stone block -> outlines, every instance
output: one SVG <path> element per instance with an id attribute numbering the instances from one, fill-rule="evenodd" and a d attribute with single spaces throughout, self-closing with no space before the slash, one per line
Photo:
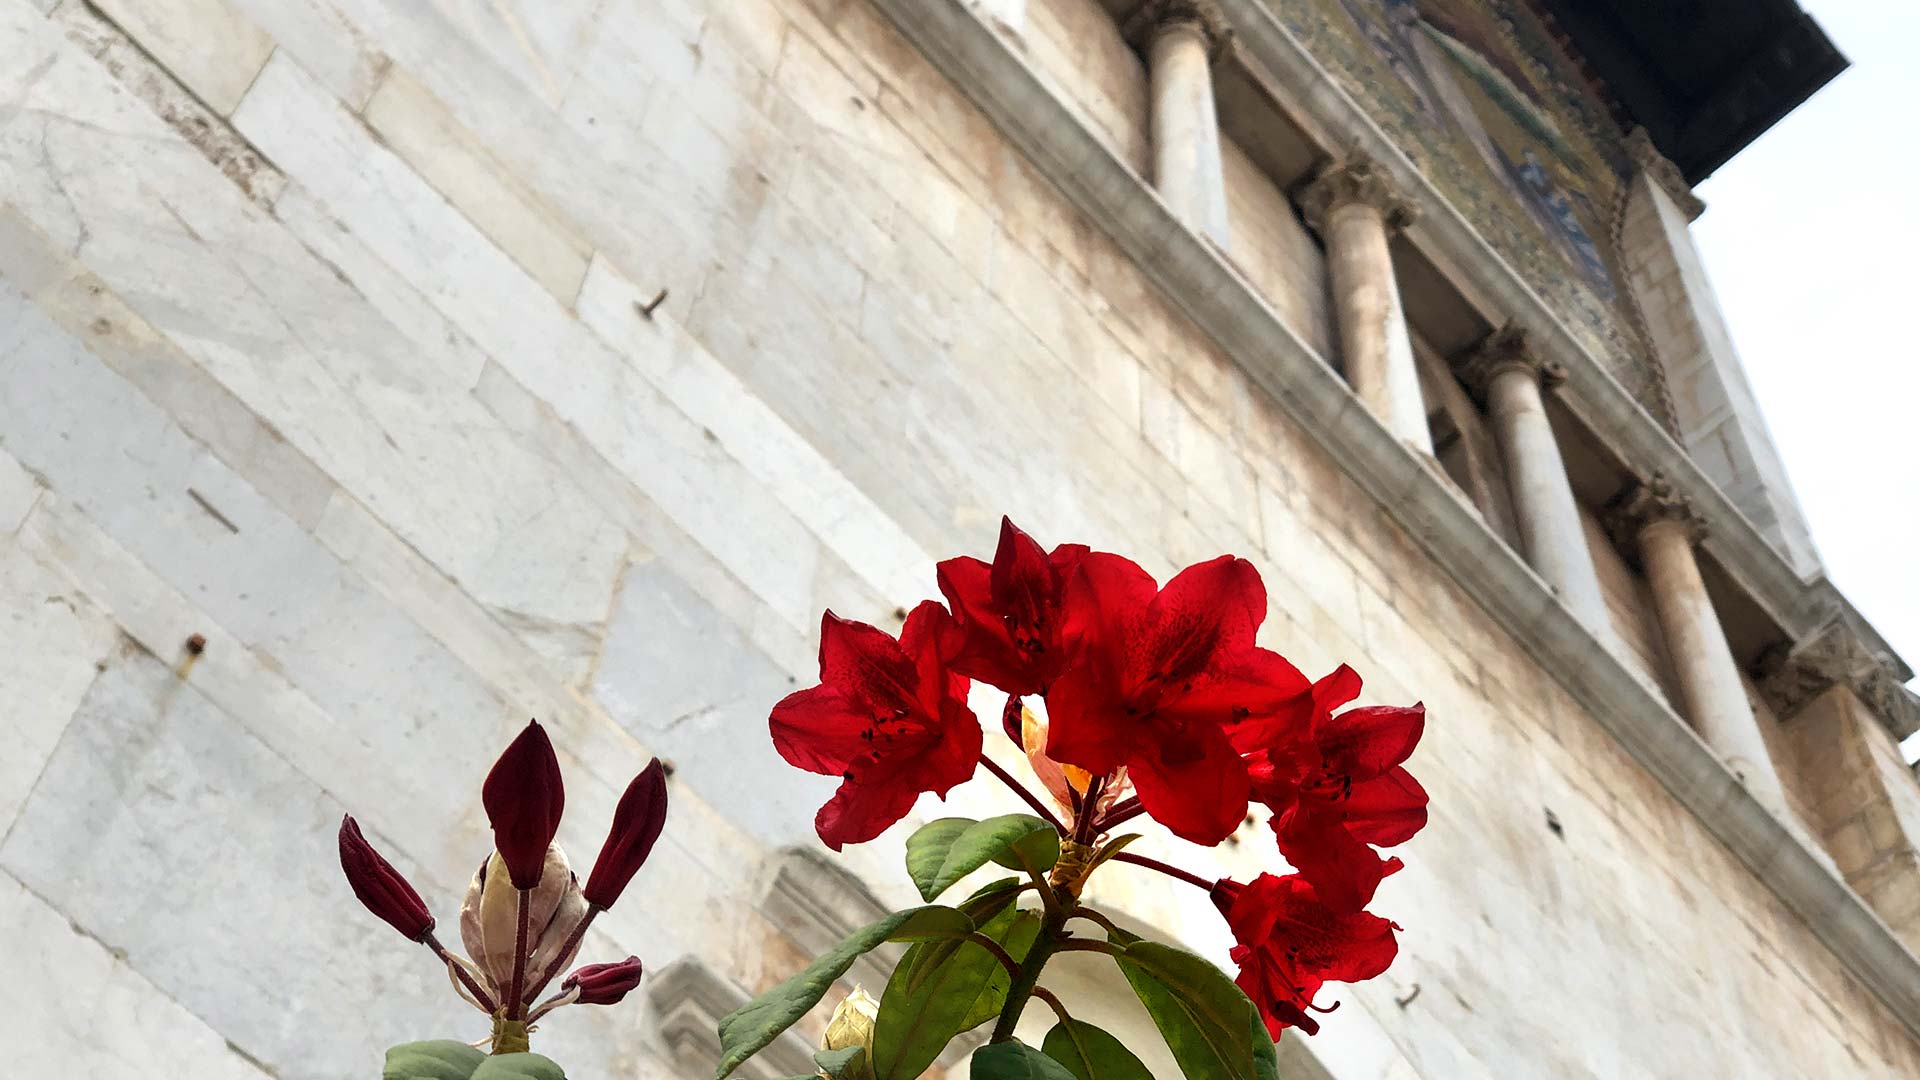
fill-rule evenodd
<path id="1" fill-rule="evenodd" d="M 226 0 L 90 0 L 215 112 L 230 115 L 275 48 L 274 40 Z"/>

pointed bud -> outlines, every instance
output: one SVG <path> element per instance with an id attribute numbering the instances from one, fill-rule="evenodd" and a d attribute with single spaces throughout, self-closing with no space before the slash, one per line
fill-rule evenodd
<path id="1" fill-rule="evenodd" d="M 557 760 L 543 727 L 532 721 L 498 759 L 483 785 L 482 800 L 495 834 L 495 847 L 504 862 L 514 889 L 531 889 L 538 885 L 548 849 L 556 834 L 564 806 L 564 793 Z"/>
<path id="2" fill-rule="evenodd" d="M 1230 917 L 1232 908 L 1244 888 L 1242 884 L 1226 879 L 1220 879 L 1214 885 L 1208 894 L 1221 915 Z"/>
<path id="3" fill-rule="evenodd" d="M 341 866 L 355 895 L 367 909 L 411 940 L 421 941 L 434 929 L 435 922 L 418 893 L 391 864 L 367 842 L 354 819 L 348 815 L 343 817 L 338 839 Z"/>
<path id="4" fill-rule="evenodd" d="M 823 1037 L 822 1048 L 826 1050 L 840 1050 L 860 1047 L 871 1052 L 879 1003 L 861 987 L 856 985 L 855 989 L 839 1003 L 831 1017 Z"/>
<path id="5" fill-rule="evenodd" d="M 648 857 L 664 826 L 669 802 L 664 768 L 656 758 L 631 782 L 617 806 L 609 834 L 597 858 L 584 891 L 586 900 L 598 908 L 610 908 Z"/>
<path id="6" fill-rule="evenodd" d="M 642 963 L 636 956 L 630 956 L 624 960 L 614 963 L 587 965 L 571 973 L 561 985 L 564 990 L 579 989 L 577 1002 L 583 1004 L 610 1005 L 618 1002 L 637 986 L 642 976 Z"/>

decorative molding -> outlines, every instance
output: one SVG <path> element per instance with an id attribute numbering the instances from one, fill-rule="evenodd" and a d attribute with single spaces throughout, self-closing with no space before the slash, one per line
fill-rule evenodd
<path id="1" fill-rule="evenodd" d="M 1417 216 L 1414 208 L 1402 200 L 1391 177 L 1372 160 L 1356 152 L 1351 152 L 1323 163 L 1309 180 L 1296 191 L 1294 198 L 1307 222 L 1317 231 L 1323 231 L 1328 214 L 1339 207 L 1355 203 L 1372 206 L 1381 211 L 1390 230 L 1403 230 L 1413 224 Z"/>
<path id="2" fill-rule="evenodd" d="M 1816 634 L 1792 645 L 1781 643 L 1764 652 L 1754 669 L 1759 690 L 1782 721 L 1790 718 L 1834 685 L 1844 685 L 1899 739 L 1920 729 L 1920 698 L 1903 685 L 1891 656 L 1871 647 L 1846 619 L 1836 619 Z"/>
<path id="3" fill-rule="evenodd" d="M 1332 368 L 1294 333 L 1218 251 L 1181 225 L 1155 193 L 1023 59 L 961 0 L 874 0 L 944 76 L 966 93 L 1046 178 L 1123 252 L 1383 509 L 1614 738 L 1807 926 L 1857 980 L 1879 998 L 1908 1030 L 1920 1036 L 1920 961 L 1840 878 L 1827 860 L 1748 791 L 1648 682 L 1584 626 L 1466 502 L 1364 409 Z M 1487 300 L 1534 331 L 1536 347 L 1569 365 L 1569 407 L 1625 461 L 1665 467 L 1678 490 L 1704 507 L 1717 560 L 1791 634 L 1822 624 L 1846 603 L 1826 580 L 1803 581 L 1686 455 L 1409 162 L 1399 160 L 1395 176 L 1426 213 L 1413 240 L 1462 267 Z M 1236 53 L 1244 49 L 1319 124 L 1391 161 L 1400 152 L 1276 19 L 1266 0 L 1218 0 L 1236 28 Z"/>
<path id="4" fill-rule="evenodd" d="M 1222 56 L 1232 40 L 1232 29 L 1215 0 L 1146 0 L 1122 21 L 1120 27 L 1123 38 L 1144 54 L 1157 34 L 1177 24 L 1189 24 L 1195 27 L 1206 41 L 1210 57 L 1216 61 Z"/>
<path id="5" fill-rule="evenodd" d="M 1630 160 L 1673 200 L 1690 222 L 1697 219 L 1706 209 L 1706 203 L 1695 195 L 1678 167 L 1661 153 L 1644 127 L 1636 126 L 1626 135 L 1625 144 Z"/>
<path id="6" fill-rule="evenodd" d="M 1526 370 L 1546 389 L 1556 388 L 1566 381 L 1566 368 L 1556 361 L 1545 359 L 1531 347 L 1528 332 L 1518 325 L 1508 324 L 1491 333 L 1479 343 L 1452 359 L 1449 365 L 1484 409 L 1488 391 L 1495 377 L 1509 370 Z"/>
<path id="7" fill-rule="evenodd" d="M 1690 499 L 1680 491 L 1664 473 L 1655 473 L 1651 478 L 1632 482 L 1609 502 L 1602 512 L 1603 523 L 1615 543 L 1630 553 L 1637 552 L 1641 535 L 1648 526 L 1664 522 L 1676 522 L 1683 525 L 1691 542 L 1697 544 L 1708 536 L 1708 527 Z"/>
<path id="8" fill-rule="evenodd" d="M 673 1060 L 691 1075 L 708 1075 L 719 1066 L 722 1048 L 717 1031 L 719 1020 L 752 1000 L 747 992 L 694 957 L 683 957 L 648 979 L 647 999 L 657 1016 L 658 1030 Z M 739 1075 L 754 1080 L 771 1080 L 816 1072 L 812 1046 L 790 1029 L 740 1067 Z"/>

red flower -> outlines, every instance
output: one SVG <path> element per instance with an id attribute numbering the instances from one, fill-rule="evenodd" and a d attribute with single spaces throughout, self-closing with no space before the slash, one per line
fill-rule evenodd
<path id="1" fill-rule="evenodd" d="M 1412 753 L 1424 729 L 1424 707 L 1361 707 L 1333 716 L 1332 709 L 1357 697 L 1362 681 L 1345 665 L 1313 685 L 1311 722 L 1246 755 L 1254 797 L 1270 807 L 1280 851 L 1332 908 L 1357 912 L 1370 901 L 1381 879 L 1401 866 L 1398 859 L 1383 859 L 1367 845 L 1392 846 L 1410 839 L 1426 822 L 1427 794 L 1401 763 Z M 1235 729 L 1235 741 L 1244 747 L 1250 733 Z"/>
<path id="2" fill-rule="evenodd" d="M 959 636 L 951 615 L 935 601 L 924 601 L 908 616 L 898 641 L 875 627 L 824 614 L 820 650 L 821 684 L 786 696 L 772 711 L 770 725 L 776 749 L 791 765 L 817 773 L 842 776 L 844 783 L 815 817 L 818 836 L 832 849 L 872 839 L 908 814 L 921 792 L 942 794 L 973 776 L 983 748 L 980 724 L 966 704 L 968 680 L 949 668 Z"/>
<path id="3" fill-rule="evenodd" d="M 608 837 L 603 845 L 584 890 L 584 898 L 597 908 L 610 908 L 648 857 L 665 824 L 668 800 L 664 767 L 656 759 L 634 778 L 618 803 Z"/>
<path id="4" fill-rule="evenodd" d="M 1051 727 L 1047 755 L 1102 776 L 1126 765 L 1146 811 L 1180 837 L 1208 846 L 1227 838 L 1244 819 L 1250 789 L 1246 769 L 1223 727 L 1233 719 L 1265 728 L 1274 718 L 1294 713 L 1309 687 L 1306 680 L 1280 655 L 1255 646 L 1255 637 L 1266 611 L 1265 592 L 1256 570 L 1246 560 L 1225 556 L 1187 568 L 1159 590 L 1150 575 L 1129 560 L 1106 553 L 1090 553 L 1081 559 L 1064 592 L 1065 633 L 1079 643 L 1076 664 L 1054 681 L 1047 698 Z"/>
<path id="5" fill-rule="evenodd" d="M 339 854 L 343 870 L 356 897 L 373 913 L 412 941 L 423 941 L 436 925 L 418 893 L 391 864 L 366 841 L 356 821 L 348 815 L 343 817 L 338 837 Z"/>
<path id="6" fill-rule="evenodd" d="M 956 671 L 996 687 L 1016 697 L 1043 692 L 1071 661 L 1069 644 L 1063 634 L 1061 599 L 1067 578 L 1088 549 L 1084 545 L 1062 544 L 1047 554 L 1038 543 L 1003 517 L 998 545 L 991 565 L 967 556 L 946 560 L 937 566 L 937 581 L 961 630 L 961 642 L 951 664 Z"/>
<path id="7" fill-rule="evenodd" d="M 1263 874 L 1248 886 L 1221 880 L 1212 891 L 1214 902 L 1226 916 L 1237 943 L 1230 957 L 1240 969 L 1236 982 L 1260 1010 L 1273 1038 L 1291 1025 L 1313 1035 L 1319 1028 L 1309 1011 L 1332 1011 L 1315 1006 L 1313 999 L 1326 981 L 1357 982 L 1380 975 L 1391 963 L 1398 949 L 1392 932 L 1400 927 L 1388 920 L 1363 912 L 1341 913 L 1319 900 L 1312 886 L 1296 874 L 1283 877 Z"/>
<path id="8" fill-rule="evenodd" d="M 505 863 L 514 889 L 527 890 L 537 886 L 564 809 L 564 792 L 557 759 L 542 726 L 532 720 L 496 762 L 482 786 L 482 802 L 494 830 L 496 848 Z"/>
<path id="9" fill-rule="evenodd" d="M 610 1005 L 618 1002 L 640 983 L 642 975 L 642 963 L 636 956 L 630 956 L 623 961 L 583 966 L 570 974 L 562 984 L 562 990 L 579 990 L 578 1004 Z"/>

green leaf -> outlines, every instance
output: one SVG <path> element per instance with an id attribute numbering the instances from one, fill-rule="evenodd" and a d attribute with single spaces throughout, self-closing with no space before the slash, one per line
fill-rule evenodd
<path id="1" fill-rule="evenodd" d="M 488 1055 L 465 1043 L 453 1040 L 429 1040 L 396 1045 L 386 1052 L 382 1080 L 469 1080 Z"/>
<path id="2" fill-rule="evenodd" d="M 971 1061 L 970 1080 L 1074 1080 L 1073 1074 L 1055 1060 L 1015 1040 L 987 1045 L 975 1053 Z"/>
<path id="3" fill-rule="evenodd" d="M 472 1074 L 471 1080 L 564 1080 L 564 1073 L 560 1066 L 544 1056 L 532 1053 L 517 1053 L 487 1057 Z"/>
<path id="4" fill-rule="evenodd" d="M 912 947 L 896 969 L 881 1000 L 872 1047 L 875 1080 L 914 1080 L 932 1064 L 953 1037 L 998 1014 L 1012 979 L 996 957 L 976 941 L 930 941 Z M 1000 943 L 1018 958 L 1031 946 L 1039 925 L 1030 913 L 1008 908 L 979 931 Z"/>
<path id="5" fill-rule="evenodd" d="M 1140 940 L 1127 945 L 1117 960 L 1186 1076 L 1223 1080 L 1257 1080 L 1253 1059 L 1252 1025 L 1257 1019 L 1252 1002 L 1217 967 L 1199 956 L 1154 942 Z"/>
<path id="6" fill-rule="evenodd" d="M 1042 1049 L 1046 1055 L 1060 1062 L 1078 1080 L 1153 1080 L 1152 1075 L 1143 1063 L 1112 1035 L 1097 1027 L 1078 1021 L 1062 1021 L 1049 1031 L 1044 1040 Z"/>
<path id="7" fill-rule="evenodd" d="M 861 1080 L 872 1076 L 872 1071 L 867 1065 L 865 1048 L 857 1046 L 838 1050 L 822 1050 L 815 1053 L 814 1061 L 831 1080 Z"/>
<path id="8" fill-rule="evenodd" d="M 1253 1047 L 1255 1075 L 1259 1080 L 1278 1080 L 1278 1058 L 1276 1045 L 1256 1007 L 1253 1012 L 1251 1036 Z"/>
<path id="9" fill-rule="evenodd" d="M 1100 848 L 1088 865 L 1086 874 L 1090 875 L 1104 863 L 1144 835 L 1139 833 L 1128 833 L 1115 838 Z"/>
<path id="10" fill-rule="evenodd" d="M 998 879 L 982 887 L 957 906 L 979 925 L 983 925 L 1016 901 L 1025 884 L 1022 879 L 1015 877 Z"/>
<path id="11" fill-rule="evenodd" d="M 857 958 L 886 941 L 920 941 L 963 937 L 974 930 L 974 924 L 963 912 L 944 906 L 930 906 L 895 912 L 858 931 L 792 977 L 721 1020 L 718 1028 L 723 1054 L 714 1078 L 723 1080 L 742 1063 L 769 1044 L 821 1000 L 831 986 L 843 976 Z"/>
<path id="12" fill-rule="evenodd" d="M 963 877 L 990 862 L 1021 869 L 1019 861 L 1009 861 L 1016 845 L 1030 863 L 1043 872 L 1058 860 L 1059 838 L 1052 825 L 1033 815 L 1013 814 L 977 821 L 961 818 L 942 818 L 923 826 L 908 840 L 906 860 L 910 876 L 924 899 L 932 900 Z"/>

